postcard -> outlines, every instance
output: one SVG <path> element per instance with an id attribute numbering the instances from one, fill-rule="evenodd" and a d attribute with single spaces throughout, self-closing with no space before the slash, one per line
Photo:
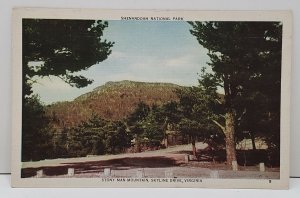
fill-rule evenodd
<path id="1" fill-rule="evenodd" d="M 13 75 L 12 130 L 12 187 L 163 187 L 220 188 L 260 188 L 283 189 L 289 188 L 290 88 L 292 31 L 291 11 L 238 11 L 128 10 L 17 8 L 13 11 L 12 28 Z"/>

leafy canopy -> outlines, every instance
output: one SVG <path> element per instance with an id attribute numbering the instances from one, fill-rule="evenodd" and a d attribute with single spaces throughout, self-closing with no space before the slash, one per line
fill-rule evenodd
<path id="1" fill-rule="evenodd" d="M 23 19 L 22 24 L 23 22 L 23 57 L 24 89 L 25 95 L 30 95 L 31 91 L 32 77 L 37 76 L 43 77 L 46 76 L 57 76 L 72 86 L 80 88 L 92 83 L 92 80 L 88 79 L 82 75 L 78 75 L 77 73 L 105 60 L 111 52 L 112 42 L 100 39 L 103 35 L 103 30 L 108 26 L 107 22 L 91 20 L 74 20 L 52 19 Z"/>

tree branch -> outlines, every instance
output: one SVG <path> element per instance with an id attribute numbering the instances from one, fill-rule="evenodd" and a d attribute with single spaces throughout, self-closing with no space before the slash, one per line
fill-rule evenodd
<path id="1" fill-rule="evenodd" d="M 241 115 L 237 120 L 239 122 L 238 125 L 238 127 L 241 123 L 241 121 L 244 115 L 246 114 L 247 110 L 245 107 L 244 110 Z"/>
<path id="2" fill-rule="evenodd" d="M 241 115 L 238 119 L 239 120 L 241 120 L 244 115 L 246 114 L 247 110 L 245 107 L 244 110 Z"/>
<path id="3" fill-rule="evenodd" d="M 223 104 L 219 99 L 215 99 L 216 101 L 217 102 L 219 103 L 217 104 Z"/>
<path id="4" fill-rule="evenodd" d="M 213 120 L 212 120 L 215 124 L 221 128 L 221 129 L 225 134 L 225 127 L 218 122 L 219 121 Z"/>
<path id="5" fill-rule="evenodd" d="M 64 78 L 62 77 L 64 76 L 58 75 L 57 76 L 57 77 L 64 81 L 66 83 L 70 85 L 71 86 L 73 86 L 69 84 L 71 83 Z"/>

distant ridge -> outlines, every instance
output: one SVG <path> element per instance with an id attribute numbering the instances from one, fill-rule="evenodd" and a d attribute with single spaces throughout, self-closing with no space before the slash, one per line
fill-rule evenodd
<path id="1" fill-rule="evenodd" d="M 154 82 L 145 82 L 137 81 L 124 80 L 120 81 L 109 81 L 102 85 L 95 88 L 94 88 L 92 92 L 89 92 L 78 97 L 74 100 L 81 100 L 87 98 L 92 95 L 96 92 L 99 94 L 104 93 L 107 91 L 118 91 L 123 88 L 125 89 L 130 88 L 148 88 L 158 87 L 163 88 L 165 87 L 168 88 L 174 87 L 174 89 L 182 87 L 180 86 L 172 83 Z"/>
<path id="2" fill-rule="evenodd" d="M 68 127 L 75 126 L 88 119 L 93 114 L 99 114 L 102 118 L 110 120 L 119 120 L 125 118 L 132 113 L 138 103 L 142 101 L 149 105 L 157 104 L 158 105 L 173 101 L 177 101 L 178 97 L 174 91 L 177 89 L 182 89 L 183 87 L 172 83 L 150 82 L 139 82 L 126 80 L 114 82 L 110 81 L 96 88 L 92 91 L 77 97 L 74 101 L 66 102 L 60 102 L 47 106 L 47 113 L 50 115 L 55 115 L 60 122 L 58 125 Z"/>

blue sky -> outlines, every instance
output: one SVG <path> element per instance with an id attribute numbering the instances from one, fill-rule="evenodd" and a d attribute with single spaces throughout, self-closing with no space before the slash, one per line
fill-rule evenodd
<path id="1" fill-rule="evenodd" d="M 41 79 L 37 79 L 38 83 L 33 86 L 34 93 L 39 94 L 42 102 L 48 104 L 59 101 L 70 101 L 82 94 L 93 90 L 94 88 L 104 84 L 109 81 L 115 81 L 128 80 L 150 82 L 167 82 L 187 86 L 197 85 L 198 74 L 202 68 L 209 60 L 207 54 L 207 50 L 202 47 L 197 41 L 195 37 L 191 35 L 189 31 L 191 27 L 187 22 L 181 21 L 108 21 L 109 27 L 105 29 L 103 38 L 116 43 L 112 49 L 112 53 L 107 59 L 100 63 L 89 68 L 88 70 L 78 73 L 94 80 L 92 84 L 87 87 L 79 89 L 71 87 L 56 77 L 45 77 Z"/>

